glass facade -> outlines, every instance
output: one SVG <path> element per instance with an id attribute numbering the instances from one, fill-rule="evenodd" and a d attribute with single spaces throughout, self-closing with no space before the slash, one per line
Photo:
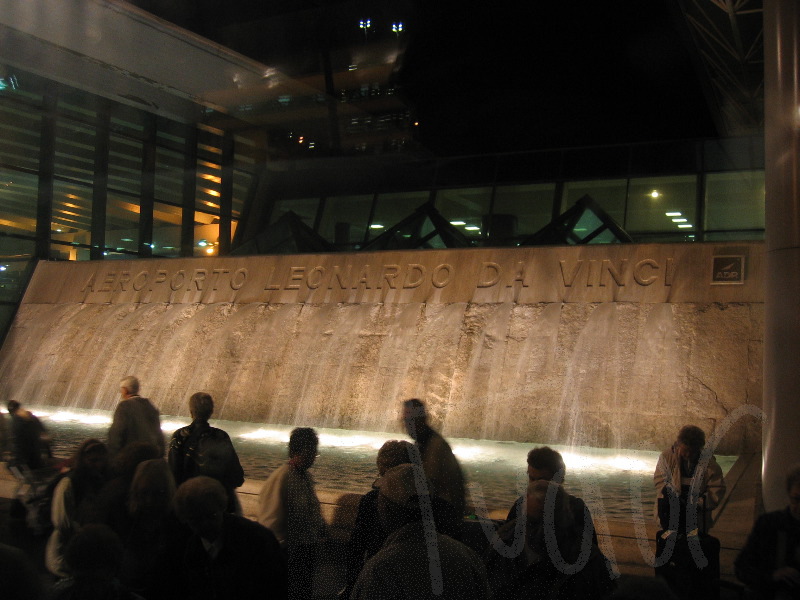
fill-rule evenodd
<path id="1" fill-rule="evenodd" d="M 763 142 L 760 137 L 545 151 L 449 158 L 416 157 L 413 152 L 378 161 L 374 156 L 302 157 L 273 154 L 274 135 L 266 126 L 241 128 L 241 122 L 218 120 L 211 126 L 200 116 L 193 122 L 181 122 L 17 70 L 13 85 L 0 90 L 0 318 L 12 316 L 35 260 L 73 260 L 226 255 L 291 210 L 310 228 L 340 251 L 356 251 L 424 205 L 432 206 L 474 246 L 513 246 L 530 237 L 587 194 L 637 242 L 687 242 L 761 239 L 764 228 Z"/>

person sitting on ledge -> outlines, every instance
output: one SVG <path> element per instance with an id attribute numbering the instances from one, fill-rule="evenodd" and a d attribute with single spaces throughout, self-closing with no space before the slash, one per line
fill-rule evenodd
<path id="1" fill-rule="evenodd" d="M 800 597 L 800 465 L 796 465 L 788 473 L 786 479 L 786 488 L 790 503 L 786 508 L 761 515 L 756 522 L 734 564 L 737 578 L 764 600 L 781 600 Z"/>
<path id="2" fill-rule="evenodd" d="M 562 454 L 546 445 L 530 450 L 527 457 L 527 470 L 529 482 L 554 480 L 562 485 L 566 475 L 566 469 Z M 591 533 L 591 537 L 594 544 L 598 543 L 593 521 L 590 511 L 582 499 L 565 492 L 569 508 L 575 522 L 581 531 L 588 527 Z M 512 521 L 518 517 L 524 500 L 524 496 L 520 496 L 509 511 L 506 521 Z"/>
<path id="3" fill-rule="evenodd" d="M 659 456 L 654 474 L 654 484 L 657 495 L 655 506 L 655 514 L 661 528 L 667 530 L 670 524 L 670 499 L 675 499 L 680 502 L 679 522 L 672 525 L 681 530 L 688 526 L 687 519 L 688 509 L 693 506 L 697 508 L 697 522 L 694 526 L 702 533 L 706 533 L 712 525 L 712 512 L 720 503 L 725 493 L 725 484 L 722 471 L 713 455 L 708 455 L 707 463 L 701 464 L 702 455 L 706 440 L 704 430 L 691 424 L 680 428 L 676 442 Z"/>

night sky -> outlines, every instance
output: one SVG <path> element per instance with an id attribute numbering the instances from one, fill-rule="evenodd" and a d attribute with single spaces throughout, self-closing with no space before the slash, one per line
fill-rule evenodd
<path id="1" fill-rule="evenodd" d="M 716 132 L 678 15 L 673 14 L 678 0 L 500 0 L 478 3 L 439 0 L 196 0 L 190 1 L 142 0 L 133 3 L 267 64 L 279 63 L 279 55 L 305 53 L 315 65 L 323 30 L 337 44 L 347 43 L 347 35 L 359 40 L 358 18 L 370 15 L 377 21 L 401 16 L 406 21 L 407 49 L 397 77 L 401 95 L 420 122 L 418 137 L 425 147 L 440 154 L 513 151 L 531 149 L 715 136 Z M 265 26 L 248 30 L 261 35 L 241 35 L 232 25 L 259 22 Z"/>
<path id="2" fill-rule="evenodd" d="M 564 2 L 517 2 L 485 4 L 483 10 L 463 11 L 457 18 L 439 2 L 429 2 L 420 8 L 419 23 L 426 26 L 409 44 L 401 79 L 410 102 L 418 108 L 423 143 L 444 151 L 480 149 L 494 151 L 711 136 L 716 134 L 689 52 L 662 0 L 617 0 L 602 2 Z"/>

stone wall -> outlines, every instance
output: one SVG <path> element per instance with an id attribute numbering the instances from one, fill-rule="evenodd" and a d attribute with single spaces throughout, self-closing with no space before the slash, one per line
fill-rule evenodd
<path id="1" fill-rule="evenodd" d="M 723 433 L 718 452 L 731 453 L 760 447 L 760 424 L 750 416 L 731 423 L 725 420 L 737 407 L 761 405 L 763 322 L 763 244 L 730 244 L 626 245 L 545 248 L 406 251 L 376 253 L 182 259 L 39 264 L 0 355 L 4 400 L 113 409 L 121 376 L 138 374 L 144 390 L 166 414 L 187 414 L 187 396 L 201 389 L 214 395 L 219 419 L 399 432 L 398 403 L 407 396 L 427 401 L 434 421 L 448 436 L 613 447 L 657 449 L 669 444 L 680 426 L 689 422 Z"/>

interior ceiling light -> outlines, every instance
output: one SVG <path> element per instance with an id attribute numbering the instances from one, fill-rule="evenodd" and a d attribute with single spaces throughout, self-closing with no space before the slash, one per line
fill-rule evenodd
<path id="1" fill-rule="evenodd" d="M 450 221 L 450 224 L 456 226 L 462 226 L 466 224 L 464 221 L 460 221 L 456 220 L 458 221 Z"/>
<path id="2" fill-rule="evenodd" d="M 688 219 L 684 218 L 672 218 L 672 222 L 679 223 L 684 223 L 688 222 Z"/>
<path id="3" fill-rule="evenodd" d="M 372 229 L 382 229 L 385 227 L 381 224 L 377 224 L 371 224 L 370 227 Z"/>
<path id="4" fill-rule="evenodd" d="M 466 226 L 465 229 L 469 231 L 479 231 L 480 229 L 480 227 L 476 226 Z"/>
<path id="5" fill-rule="evenodd" d="M 660 195 L 660 194 L 657 190 L 653 190 L 650 194 L 651 197 L 654 198 L 654 199 L 659 197 Z"/>
<path id="6" fill-rule="evenodd" d="M 694 226 L 690 224 L 679 224 L 678 227 L 681 228 L 691 228 Z"/>
<path id="7" fill-rule="evenodd" d="M 678 217 L 682 216 L 682 213 L 680 212 L 666 212 L 665 215 L 669 217 Z"/>

